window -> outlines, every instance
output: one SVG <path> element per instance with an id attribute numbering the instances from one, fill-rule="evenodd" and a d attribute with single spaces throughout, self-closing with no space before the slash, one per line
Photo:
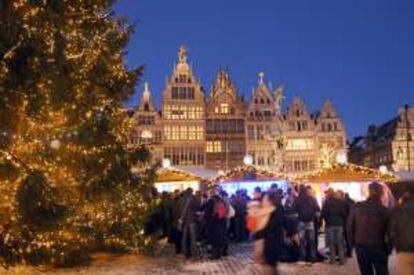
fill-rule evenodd
<path id="1" fill-rule="evenodd" d="M 226 103 L 222 103 L 220 106 L 220 113 L 223 114 L 228 114 L 229 112 L 229 105 Z"/>
<path id="2" fill-rule="evenodd" d="M 257 140 L 263 140 L 264 138 L 264 129 L 263 125 L 257 125 Z"/>
<path id="3" fill-rule="evenodd" d="M 254 140 L 255 139 L 254 126 L 252 125 L 248 125 L 247 128 L 248 139 Z"/>
<path id="4" fill-rule="evenodd" d="M 337 122 L 334 122 L 334 128 L 333 126 L 335 132 L 336 131 L 338 130 L 338 126 Z"/>
<path id="5" fill-rule="evenodd" d="M 261 166 L 265 165 L 265 161 L 263 156 L 258 156 L 257 162 L 259 166 Z"/>
<path id="6" fill-rule="evenodd" d="M 188 138 L 188 134 L 187 130 L 188 132 L 187 126 L 180 126 L 180 140 L 187 140 Z"/>
<path id="7" fill-rule="evenodd" d="M 189 126 L 188 129 L 188 139 L 191 140 L 195 140 L 196 138 L 196 127 L 194 126 Z"/>
<path id="8" fill-rule="evenodd" d="M 221 141 L 207 141 L 207 146 L 206 151 L 209 153 L 218 153 L 222 152 L 222 148 Z"/>
<path id="9" fill-rule="evenodd" d="M 165 140 L 171 140 L 172 138 L 171 131 L 171 127 L 169 126 L 165 126 L 164 129 L 164 136 Z"/>
<path id="10" fill-rule="evenodd" d="M 197 126 L 196 139 L 198 140 L 202 140 L 204 135 L 203 127 L 201 126 Z"/>
<path id="11" fill-rule="evenodd" d="M 332 131 L 332 125 L 329 123 L 327 123 L 327 131 L 330 132 Z"/>
<path id="12" fill-rule="evenodd" d="M 171 129 L 171 140 L 179 140 L 179 126 L 172 126 Z"/>

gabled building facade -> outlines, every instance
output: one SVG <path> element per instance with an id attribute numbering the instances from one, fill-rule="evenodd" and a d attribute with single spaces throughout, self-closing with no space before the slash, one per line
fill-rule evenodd
<path id="1" fill-rule="evenodd" d="M 234 85 L 230 79 L 228 72 L 224 70 L 220 70 L 216 80 L 212 87 L 210 96 L 206 102 L 206 167 L 215 169 L 226 170 L 233 168 L 241 164 L 246 153 L 245 125 L 246 111 L 246 105 L 244 101 L 239 95 Z"/>
<path id="2" fill-rule="evenodd" d="M 334 162 L 337 155 L 346 151 L 345 136 L 345 128 L 340 117 L 329 100 L 325 102 L 320 112 L 311 115 L 302 99 L 295 97 L 285 112 L 282 107 L 284 96 L 282 87 L 273 90 L 265 82 L 263 73 L 259 73 L 259 80 L 248 103 L 240 95 L 226 70 L 220 70 L 211 88 L 209 96 L 205 96 L 200 81 L 195 78 L 192 68 L 187 61 L 187 52 L 185 47 L 180 47 L 178 61 L 167 81 L 162 94 L 161 113 L 157 112 L 150 99 L 149 87 L 146 83 L 139 105 L 134 114 L 137 122 L 131 138 L 135 143 L 148 144 L 155 148 L 157 158 L 168 158 L 173 166 L 207 168 L 219 170 L 227 170 L 242 165 L 244 157 L 248 154 L 252 156 L 253 165 L 274 171 L 298 174 L 313 171 Z M 154 118 L 148 118 L 149 122 L 145 120 L 148 115 Z"/>
<path id="3" fill-rule="evenodd" d="M 162 132 L 161 116 L 159 112 L 157 112 L 151 99 L 151 93 L 149 88 L 149 84 L 146 81 L 144 84 L 144 90 L 141 96 L 139 104 L 132 114 L 135 124 L 132 132 L 130 138 L 130 146 L 145 145 L 149 147 L 152 153 L 153 157 L 155 161 L 161 160 L 163 155 L 162 144 L 163 143 Z"/>
<path id="4" fill-rule="evenodd" d="M 170 159 L 172 165 L 177 166 L 205 166 L 205 106 L 204 95 L 201 85 L 194 75 L 192 69 L 187 61 L 187 51 L 185 47 L 181 47 L 178 56 L 178 61 L 171 76 L 167 81 L 166 86 L 163 92 L 162 110 L 163 126 L 163 146 L 164 158 Z"/>
<path id="5" fill-rule="evenodd" d="M 355 163 L 378 169 L 379 167 L 384 166 L 389 170 L 399 172 L 414 171 L 414 108 L 407 105 L 400 108 L 397 116 L 379 126 L 373 125 L 369 125 L 366 135 L 362 137 L 363 141 L 351 147 L 350 155 Z"/>

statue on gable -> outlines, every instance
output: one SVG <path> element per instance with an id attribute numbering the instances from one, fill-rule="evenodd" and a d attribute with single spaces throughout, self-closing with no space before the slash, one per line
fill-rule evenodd
<path id="1" fill-rule="evenodd" d="M 283 86 L 279 86 L 275 91 L 274 98 L 275 110 L 277 115 L 280 115 L 282 110 L 282 102 L 285 97 L 284 96 L 284 88 Z"/>

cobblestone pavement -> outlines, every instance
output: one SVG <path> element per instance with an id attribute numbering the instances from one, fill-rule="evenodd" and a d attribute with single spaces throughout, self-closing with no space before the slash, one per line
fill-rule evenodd
<path id="1" fill-rule="evenodd" d="M 92 266 L 82 268 L 51 270 L 16 270 L 6 274 L 37 274 L 60 275 L 84 275 L 88 274 L 105 275 L 176 275 L 180 274 L 197 275 L 228 275 L 232 274 L 243 275 L 260 275 L 259 267 L 253 263 L 251 255 L 252 248 L 250 244 L 239 244 L 230 246 L 230 256 L 217 261 L 212 261 L 205 258 L 197 260 L 185 260 L 181 257 L 177 257 L 168 255 L 156 258 L 129 255 L 118 257 L 99 257 L 94 262 Z M 324 263 L 318 263 L 308 266 L 295 263 L 284 263 L 279 265 L 280 274 L 285 275 L 301 274 L 310 275 L 354 275 L 358 274 L 356 260 L 353 258 L 348 260 L 344 266 L 335 265 L 331 265 Z"/>

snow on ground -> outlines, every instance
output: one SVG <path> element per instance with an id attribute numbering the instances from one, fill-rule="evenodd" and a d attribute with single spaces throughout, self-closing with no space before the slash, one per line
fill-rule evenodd
<path id="1" fill-rule="evenodd" d="M 150 257 L 139 255 L 130 255 L 118 256 L 103 254 L 94 255 L 94 260 L 91 266 L 81 268 L 65 269 L 35 268 L 29 268 L 17 267 L 7 271 L 0 269 L 0 274 L 39 275 L 37 274 L 58 275 L 137 275 L 177 275 L 181 274 L 194 275 L 208 275 L 212 274 L 225 275 L 237 274 L 238 275 L 259 275 L 260 271 L 258 266 L 254 264 L 251 258 L 251 250 L 252 248 L 250 244 L 237 244 L 230 247 L 230 256 L 218 261 L 212 261 L 204 258 L 197 260 L 184 260 L 183 257 L 176 257 L 169 254 L 163 255 L 159 257 Z M 318 263 L 308 266 L 295 263 L 283 263 L 279 265 L 279 270 L 282 275 L 332 275 L 354 275 L 358 274 L 357 264 L 355 258 L 350 258 L 344 266 L 334 265 L 330 265 L 326 263 Z M 393 263 L 393 257 L 390 261 L 392 271 L 394 270 Z M 391 271 L 391 275 L 396 274 Z"/>

